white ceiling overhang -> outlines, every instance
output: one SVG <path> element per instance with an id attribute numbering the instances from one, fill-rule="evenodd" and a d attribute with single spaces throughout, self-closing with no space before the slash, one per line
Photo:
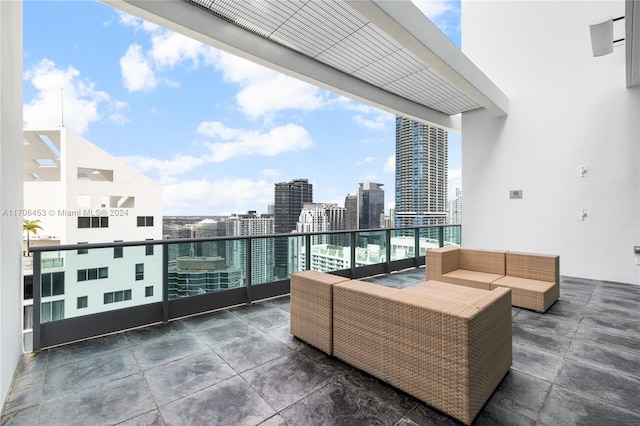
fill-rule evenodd
<path id="1" fill-rule="evenodd" d="M 106 4 L 218 48 L 331 91 L 390 112 L 455 131 L 460 131 L 460 113 L 484 107 L 496 115 L 506 115 L 508 107 L 508 97 L 484 74 L 410 1 L 348 0 L 311 1 L 303 0 L 154 0 L 101 0 Z"/>

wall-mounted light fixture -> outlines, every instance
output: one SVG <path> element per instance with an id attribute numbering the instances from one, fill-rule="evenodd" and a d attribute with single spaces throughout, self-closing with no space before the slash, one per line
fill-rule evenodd
<path id="1" fill-rule="evenodd" d="M 619 18 L 608 17 L 590 24 L 590 33 L 593 56 L 596 57 L 606 55 L 613 52 L 614 44 L 625 40 L 624 38 L 615 40 L 613 38 L 613 23 L 620 20 L 624 19 L 624 16 Z"/>

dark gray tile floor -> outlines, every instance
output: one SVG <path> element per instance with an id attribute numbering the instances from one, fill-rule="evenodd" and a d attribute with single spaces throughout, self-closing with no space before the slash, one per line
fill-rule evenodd
<path id="1" fill-rule="evenodd" d="M 3 408 L 0 425 L 291 425 L 442 425 L 458 423 L 413 398 L 297 340 L 289 334 L 289 299 L 287 297 L 101 338 L 40 352 L 35 357 L 25 356 L 20 362 L 14 383 Z M 477 425 L 640 425 L 640 286 L 562 277 L 560 299 L 545 315 L 513 308 L 513 366 L 475 421 Z M 366 279 L 387 286 L 407 287 L 423 280 L 424 268 Z"/>

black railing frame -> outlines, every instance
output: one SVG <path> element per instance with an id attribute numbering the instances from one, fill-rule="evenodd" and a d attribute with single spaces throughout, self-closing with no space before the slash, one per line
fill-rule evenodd
<path id="1" fill-rule="evenodd" d="M 445 228 L 459 228 L 461 233 L 461 225 L 433 225 L 428 226 L 401 228 L 385 228 L 361 230 L 347 230 L 305 233 L 274 234 L 250 236 L 235 236 L 204 238 L 190 238 L 82 244 L 82 249 L 93 249 L 155 245 L 162 245 L 162 302 L 138 306 L 73 318 L 41 323 L 41 256 L 43 252 L 77 250 L 79 245 L 41 246 L 29 247 L 33 257 L 33 351 L 37 352 L 43 348 L 95 337 L 99 335 L 123 331 L 127 329 L 158 323 L 165 323 L 185 316 L 199 314 L 243 304 L 250 304 L 263 298 L 283 296 L 289 293 L 289 279 L 266 283 L 256 284 L 252 282 L 252 241 L 265 238 L 290 237 L 304 237 L 305 257 L 305 271 L 311 268 L 311 247 L 312 235 L 350 234 L 350 269 L 333 272 L 338 275 L 356 278 L 382 273 L 389 273 L 409 267 L 419 268 L 424 262 L 420 253 L 420 230 L 438 228 L 438 246 L 443 248 Z M 246 283 L 244 292 L 234 289 L 202 295 L 170 300 L 168 279 L 169 273 L 168 258 L 169 244 L 178 244 L 229 241 L 230 240 L 245 240 L 246 268 Z M 381 232 L 385 232 L 386 256 L 385 263 L 356 268 L 356 254 L 358 233 Z M 415 241 L 414 258 L 391 261 L 391 236 L 398 231 L 413 231 Z M 113 330 L 105 330 L 103 323 L 98 328 L 100 334 L 92 334 L 86 317 L 95 317 L 99 323 L 101 316 L 109 318 L 118 324 Z M 211 305 L 206 298 L 217 294 L 221 300 L 217 305 Z M 274 287 L 273 291 L 260 291 L 260 298 L 255 289 L 270 285 Z M 184 301 L 193 301 L 195 312 L 191 312 Z M 69 329 L 74 329 L 73 333 L 65 332 L 65 324 L 69 324 Z M 48 336 L 49 327 L 56 336 Z M 222 297 L 223 293 L 228 293 L 228 297 Z M 394 264 L 400 265 L 394 270 Z"/>

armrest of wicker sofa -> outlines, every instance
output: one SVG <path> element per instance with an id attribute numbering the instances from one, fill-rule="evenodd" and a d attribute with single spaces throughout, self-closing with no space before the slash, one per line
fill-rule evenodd
<path id="1" fill-rule="evenodd" d="M 527 253 L 507 252 L 506 257 L 506 276 L 493 282 L 492 289 L 499 286 L 512 288 L 512 304 L 516 306 L 541 312 L 545 312 L 559 297 L 559 256 Z"/>
<path id="2" fill-rule="evenodd" d="M 347 278 L 311 270 L 291 274 L 290 281 L 291 288 L 290 293 L 290 330 L 291 334 L 330 355 L 333 350 L 333 296 L 332 291 L 333 285 L 348 280 Z"/>
<path id="3" fill-rule="evenodd" d="M 425 263 L 426 267 L 426 280 L 437 280 L 444 274 L 459 269 L 460 251 L 460 247 L 450 246 L 440 248 L 427 250 Z"/>
<path id="4" fill-rule="evenodd" d="M 434 280 L 487 290 L 491 289 L 490 283 L 505 275 L 505 252 L 501 251 L 474 249 L 455 247 L 446 247 L 427 251 L 426 268 L 426 280 Z"/>

